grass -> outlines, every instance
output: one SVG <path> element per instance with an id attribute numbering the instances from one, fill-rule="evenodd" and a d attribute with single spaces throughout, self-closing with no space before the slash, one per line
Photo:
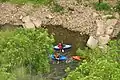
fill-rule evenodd
<path id="1" fill-rule="evenodd" d="M 64 8 L 61 6 L 57 4 L 53 4 L 55 5 L 52 7 L 53 12 L 60 12 L 64 11 Z"/>
<path id="2" fill-rule="evenodd" d="M 111 6 L 107 3 L 102 2 L 100 3 L 96 2 L 98 3 L 94 3 L 94 6 L 96 10 L 100 11 L 104 10 L 107 11 L 111 10 Z"/>
<path id="3" fill-rule="evenodd" d="M 8 2 L 18 4 L 23 4 L 27 3 L 40 4 L 45 4 L 45 5 L 50 3 L 50 2 L 54 0 L 0 0 L 0 2 Z"/>

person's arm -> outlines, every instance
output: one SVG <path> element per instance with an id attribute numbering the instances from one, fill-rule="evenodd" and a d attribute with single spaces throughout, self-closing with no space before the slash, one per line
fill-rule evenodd
<path id="1" fill-rule="evenodd" d="M 59 58 L 55 58 L 58 60 L 59 60 Z"/>

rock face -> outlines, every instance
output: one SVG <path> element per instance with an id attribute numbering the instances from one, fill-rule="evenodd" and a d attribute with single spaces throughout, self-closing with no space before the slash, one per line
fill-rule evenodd
<path id="1" fill-rule="evenodd" d="M 42 6 L 36 7 L 36 8 L 31 5 L 23 5 L 19 6 L 8 3 L 2 4 L 0 4 L 0 24 L 4 24 L 9 23 L 15 25 L 13 24 L 24 25 L 27 29 L 31 25 L 30 29 L 31 28 L 36 27 L 40 27 L 42 25 L 60 25 L 70 30 L 77 31 L 78 31 L 82 34 L 94 35 L 96 31 L 97 27 L 95 22 L 96 18 L 95 10 L 94 10 L 90 7 L 85 7 L 81 5 L 77 5 L 79 4 L 74 0 L 64 1 L 66 0 L 59 0 L 61 1 L 57 1 L 57 3 L 65 8 L 65 12 L 64 10 L 63 14 L 57 13 L 52 13 L 48 7 L 46 6 Z M 7 8 L 9 7 L 10 9 Z M 13 16 L 12 18 L 10 17 Z M 72 12 L 71 10 L 72 8 Z M 29 15 L 29 19 L 28 17 Z"/>
<path id="2" fill-rule="evenodd" d="M 119 24 L 118 24 L 120 20 L 119 19 L 119 15 L 118 13 L 114 13 L 113 15 L 101 15 L 101 13 L 97 11 L 90 7 L 86 7 L 82 5 L 81 5 L 75 0 L 58 0 L 55 2 L 64 8 L 64 10 L 62 14 L 61 13 L 51 12 L 51 9 L 46 6 L 33 7 L 33 5 L 27 5 L 29 4 L 24 5 L 20 5 L 20 6 L 14 4 L 6 3 L 0 4 L 0 24 L 4 25 L 5 24 L 10 23 L 8 24 L 18 25 L 22 25 L 26 28 L 33 28 L 37 27 L 38 28 L 42 26 L 43 25 L 59 25 L 63 26 L 63 27 L 73 31 L 79 31 L 81 35 L 82 34 L 88 34 L 90 37 L 88 41 L 87 45 L 92 48 L 96 48 L 94 47 L 99 44 L 106 44 L 112 36 L 113 38 L 120 30 Z M 114 16 L 116 18 L 114 19 L 108 19 L 108 17 L 112 17 Z M 94 36 L 94 38 L 92 37 L 90 36 Z M 117 28 L 116 26 L 117 23 Z M 94 42 L 96 43 L 93 43 Z"/>
<path id="3" fill-rule="evenodd" d="M 103 16 L 104 17 L 104 19 L 101 20 L 96 20 L 96 24 L 97 24 L 97 32 L 96 32 L 96 35 L 97 37 L 96 37 L 96 40 L 98 40 L 98 44 L 96 43 L 92 45 L 95 45 L 95 44 L 98 45 L 100 48 L 104 48 L 105 46 L 110 41 L 110 38 L 114 31 L 114 28 L 117 23 L 118 20 L 117 19 L 107 19 L 108 14 L 107 16 Z M 91 40 L 91 43 L 89 42 L 89 44 L 92 44 L 92 40 L 93 42 L 96 41 L 94 39 L 90 39 Z M 87 43 L 88 47 L 92 48 L 92 49 L 96 47 L 92 47 L 88 45 L 88 43 Z M 106 18 L 106 21 L 105 21 L 105 18 Z M 110 15 L 109 16 L 110 16 Z M 89 41 L 89 40 L 88 40 Z"/>

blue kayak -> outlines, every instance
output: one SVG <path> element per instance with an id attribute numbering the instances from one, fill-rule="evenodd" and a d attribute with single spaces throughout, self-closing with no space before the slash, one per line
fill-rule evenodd
<path id="1" fill-rule="evenodd" d="M 72 45 L 62 44 L 64 45 L 63 49 L 66 50 L 64 49 L 69 49 L 73 46 Z M 55 46 L 54 47 L 55 50 L 60 50 L 58 46 L 57 45 Z"/>
<path id="2" fill-rule="evenodd" d="M 59 60 L 62 61 L 67 60 L 67 57 L 62 55 L 61 54 Z M 53 54 L 49 56 L 53 59 L 51 60 L 56 60 L 54 56 L 54 54 Z"/>

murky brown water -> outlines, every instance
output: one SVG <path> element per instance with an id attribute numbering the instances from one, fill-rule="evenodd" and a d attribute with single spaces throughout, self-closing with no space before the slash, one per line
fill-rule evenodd
<path id="1" fill-rule="evenodd" d="M 56 42 L 54 43 L 56 44 L 63 41 L 65 44 L 71 44 L 72 45 L 72 49 L 70 50 L 70 54 L 73 55 L 75 55 L 77 49 L 79 48 L 84 49 L 84 48 L 86 45 L 87 39 L 88 41 L 88 36 L 86 35 L 80 35 L 80 33 L 78 32 L 74 32 L 64 28 L 60 26 L 47 26 L 46 28 L 48 29 L 48 33 L 53 34 L 54 34 L 54 37 Z"/>
<path id="2" fill-rule="evenodd" d="M 60 42 L 63 42 L 65 44 L 71 44 L 72 46 L 73 47 L 66 52 L 64 52 L 68 54 L 65 56 L 76 55 L 76 51 L 78 48 L 85 49 L 83 48 L 87 45 L 86 44 L 88 37 L 87 35 L 80 35 L 80 33 L 78 32 L 74 32 L 64 28 L 60 26 L 46 26 L 47 30 L 48 28 L 48 33 L 50 34 L 54 34 L 55 42 L 54 46 L 55 45 Z M 77 65 L 78 67 L 79 63 L 68 63 L 70 64 L 65 63 L 61 63 L 59 64 L 51 64 L 51 72 L 45 77 L 49 80 L 59 80 L 64 77 L 68 75 L 67 74 L 65 71 L 65 70 L 68 66 L 70 69 L 75 69 Z"/>

